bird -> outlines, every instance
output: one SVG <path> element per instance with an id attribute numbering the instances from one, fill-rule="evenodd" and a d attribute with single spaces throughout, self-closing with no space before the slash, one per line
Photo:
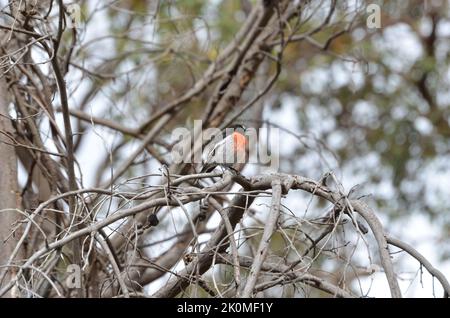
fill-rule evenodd
<path id="1" fill-rule="evenodd" d="M 201 170 L 200 173 L 210 172 L 218 166 L 229 169 L 237 172 L 243 164 L 248 161 L 248 137 L 244 134 L 247 129 L 244 125 L 237 124 L 223 130 L 223 139 L 219 141 L 208 151 Z M 231 134 L 227 135 L 231 130 Z"/>

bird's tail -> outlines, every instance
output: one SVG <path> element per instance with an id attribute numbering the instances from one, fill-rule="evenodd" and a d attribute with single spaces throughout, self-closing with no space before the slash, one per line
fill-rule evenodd
<path id="1" fill-rule="evenodd" d="M 199 173 L 208 173 L 212 171 L 217 165 L 218 164 L 210 163 L 205 163 L 202 167 Z M 201 178 L 196 178 L 193 183 L 195 185 L 197 185 L 200 179 Z"/>
<path id="2" fill-rule="evenodd" d="M 208 173 L 212 171 L 217 165 L 218 164 L 209 163 L 205 163 L 200 171 L 200 173 Z"/>

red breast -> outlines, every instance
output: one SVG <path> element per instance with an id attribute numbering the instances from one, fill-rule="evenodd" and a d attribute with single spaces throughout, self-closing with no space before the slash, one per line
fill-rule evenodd
<path id="1" fill-rule="evenodd" d="M 233 132 L 233 139 L 234 151 L 236 152 L 246 150 L 247 139 L 246 138 L 244 135 L 238 132 Z"/>

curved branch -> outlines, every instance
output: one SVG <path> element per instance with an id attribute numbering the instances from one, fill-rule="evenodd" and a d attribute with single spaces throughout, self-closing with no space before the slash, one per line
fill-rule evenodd
<path id="1" fill-rule="evenodd" d="M 387 243 L 395 246 L 405 251 L 423 265 L 433 277 L 436 277 L 441 284 L 444 290 L 444 298 L 448 298 L 450 294 L 450 285 L 448 281 L 441 271 L 437 269 L 421 254 L 409 244 L 404 242 L 389 235 L 386 236 Z"/>
<path id="2" fill-rule="evenodd" d="M 390 257 L 388 245 L 386 239 L 386 235 L 384 231 L 381 223 L 367 204 L 358 200 L 354 200 L 350 202 L 356 212 L 358 212 L 366 221 L 370 227 L 374 235 L 377 242 L 379 251 L 380 253 L 381 263 L 384 269 L 389 285 L 392 297 L 396 298 L 400 298 L 402 297 L 401 293 L 395 273 L 393 269 L 393 265 Z"/>

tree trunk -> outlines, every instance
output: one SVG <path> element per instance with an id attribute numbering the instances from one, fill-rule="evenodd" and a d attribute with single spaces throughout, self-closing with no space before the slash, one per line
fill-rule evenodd
<path id="1" fill-rule="evenodd" d="M 12 130 L 11 120 L 9 119 L 8 108 L 9 101 L 5 77 L 0 79 L 0 266 L 6 264 L 17 243 L 20 233 L 11 233 L 17 224 L 16 222 L 20 219 L 20 215 L 15 208 L 20 207 L 19 200 L 17 178 L 17 161 L 14 147 L 4 143 L 12 141 L 4 135 L 11 134 Z M 0 267 L 0 278 L 7 271 L 5 278 L 0 283 L 0 287 L 5 285 L 13 276 L 18 268 L 6 268 Z M 6 296 L 14 297 L 14 288 Z M 20 252 L 17 256 L 21 258 Z M 2 35 L 2 43 L 4 39 Z"/>

